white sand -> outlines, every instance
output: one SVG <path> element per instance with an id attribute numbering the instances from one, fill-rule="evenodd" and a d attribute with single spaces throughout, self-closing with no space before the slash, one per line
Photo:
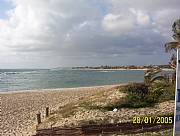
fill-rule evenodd
<path id="1" fill-rule="evenodd" d="M 108 86 L 90 87 L 75 88 L 63 89 L 54 89 L 38 90 L 24 91 L 12 92 L 0 93 L 1 110 L 0 127 L 0 135 L 2 134 L 3 136 L 10 135 L 25 136 L 30 135 L 35 131 L 35 127 L 37 123 L 36 118 L 36 114 L 39 112 L 43 113 L 42 116 L 44 116 L 45 109 L 47 106 L 50 107 L 52 113 L 52 110 L 56 110 L 59 106 L 62 106 L 69 103 L 77 101 L 82 98 L 92 96 L 93 94 L 118 86 L 116 85 L 106 85 Z"/>

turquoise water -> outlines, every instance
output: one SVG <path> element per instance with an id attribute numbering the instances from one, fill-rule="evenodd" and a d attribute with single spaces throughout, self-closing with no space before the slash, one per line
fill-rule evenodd
<path id="1" fill-rule="evenodd" d="M 0 91 L 9 91 L 24 90 L 39 89 L 60 88 L 82 87 L 94 86 L 105 85 L 109 85 L 122 83 L 133 82 L 142 82 L 143 80 L 144 71 L 131 70 L 123 71 L 102 71 L 86 70 L 88 71 L 82 70 L 50 70 L 46 69 L 42 70 L 32 69 L 25 69 L 27 70 L 21 69 L 13 69 L 5 70 L 1 69 L 0 72 Z"/>

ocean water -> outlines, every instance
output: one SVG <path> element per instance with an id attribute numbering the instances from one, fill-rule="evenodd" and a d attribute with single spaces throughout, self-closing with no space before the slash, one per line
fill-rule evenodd
<path id="1" fill-rule="evenodd" d="M 117 71 L 108 71 L 102 70 L 104 71 L 86 70 L 63 70 L 37 69 L 1 69 L 0 72 L 0 91 L 9 91 L 24 90 L 41 89 L 58 88 L 62 88 L 83 87 L 94 86 L 105 85 L 109 85 L 122 83 L 133 82 L 141 82 L 143 81 L 144 71 L 140 70 L 139 71 L 135 70 Z"/>

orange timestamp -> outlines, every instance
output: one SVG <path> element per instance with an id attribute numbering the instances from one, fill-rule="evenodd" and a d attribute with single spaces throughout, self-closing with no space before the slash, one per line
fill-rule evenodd
<path id="1" fill-rule="evenodd" d="M 170 116 L 160 116 L 154 117 L 146 116 L 142 117 L 138 116 L 134 116 L 132 120 L 132 123 L 135 124 L 173 124 L 174 121 L 174 117 Z"/>

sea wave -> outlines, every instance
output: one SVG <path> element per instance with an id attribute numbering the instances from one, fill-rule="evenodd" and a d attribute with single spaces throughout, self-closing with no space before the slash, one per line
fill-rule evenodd
<path id="1" fill-rule="evenodd" d="M 20 73 L 26 74 L 30 74 L 39 73 L 41 71 L 25 71 Z"/>
<path id="2" fill-rule="evenodd" d="M 10 75 L 15 74 L 19 74 L 21 72 L 0 72 L 1 75 Z"/>
<path id="3" fill-rule="evenodd" d="M 114 72 L 116 71 L 107 70 L 109 71 L 102 70 L 104 71 L 98 71 L 101 72 Z"/>
<path id="4" fill-rule="evenodd" d="M 10 71 L 12 72 L 0 72 L 0 75 L 11 75 L 24 74 L 35 74 L 40 72 L 37 71 L 24 71 L 18 72 L 14 72 Z"/>

